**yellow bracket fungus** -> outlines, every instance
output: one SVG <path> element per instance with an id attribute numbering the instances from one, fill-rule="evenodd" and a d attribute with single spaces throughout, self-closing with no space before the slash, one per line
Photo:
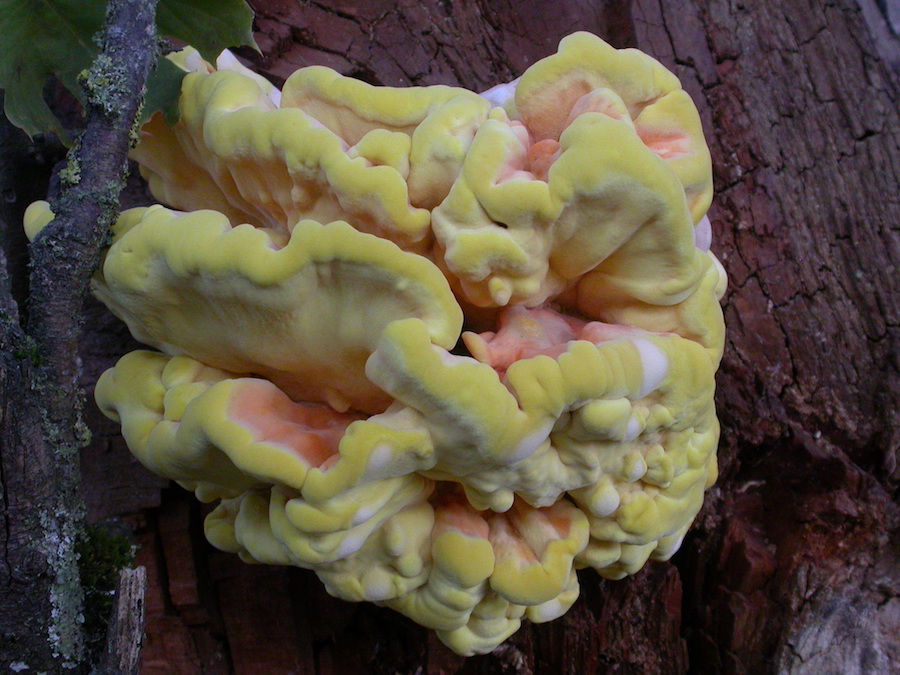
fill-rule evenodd
<path id="1" fill-rule="evenodd" d="M 638 50 L 615 50 L 595 36 L 579 32 L 513 82 L 477 94 L 447 86 L 401 89 L 374 87 L 320 67 L 301 69 L 279 90 L 224 53 L 213 68 L 190 49 L 170 57 L 185 70 L 178 123 L 168 128 L 160 115 L 147 122 L 133 156 L 161 204 L 121 214 L 93 290 L 151 348 L 126 355 L 97 382 L 96 399 L 104 413 L 120 422 L 129 447 L 143 465 L 218 504 L 205 521 L 211 543 L 248 561 L 312 568 L 335 597 L 384 604 L 435 630 L 442 641 L 462 655 L 489 652 L 527 621 L 549 621 L 565 613 L 578 596 L 577 569 L 588 567 L 616 579 L 675 553 L 716 476 L 718 425 L 713 404 L 714 376 L 722 355 L 724 271 L 710 252 L 711 163 L 696 110 L 674 75 Z M 25 216 L 31 237 L 53 217 L 39 202 Z"/>

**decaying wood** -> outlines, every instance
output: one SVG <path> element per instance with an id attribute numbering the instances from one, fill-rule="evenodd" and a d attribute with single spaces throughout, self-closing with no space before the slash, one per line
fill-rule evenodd
<path id="1" fill-rule="evenodd" d="M 299 2 L 254 0 L 262 58 L 246 54 L 277 83 L 298 67 L 320 63 L 379 85 L 452 84 L 479 90 L 513 78 L 574 30 L 592 30 L 618 47 L 638 46 L 675 71 L 700 108 L 715 164 L 714 249 L 730 274 L 724 305 L 729 335 L 716 398 L 723 428 L 719 479 L 684 546 L 671 562 L 652 564 L 633 578 L 611 583 L 581 572 L 582 597 L 568 615 L 550 624 L 525 627 L 495 654 L 467 659 L 455 656 L 426 631 L 387 609 L 332 600 L 310 572 L 249 565 L 210 549 L 201 539 L 202 508 L 180 490 L 165 491 L 158 509 L 158 484 L 128 460 L 113 424 L 95 418 L 103 444 L 90 450 L 91 462 L 115 462 L 129 476 L 118 481 L 93 464 L 85 469 L 106 496 L 91 503 L 93 518 L 129 514 L 143 545 L 139 558 L 149 575 L 144 673 L 474 673 L 887 673 L 900 665 L 900 514 L 896 503 L 900 433 L 900 237 L 900 78 L 890 64 L 896 38 L 881 24 L 875 0 L 774 0 L 770 2 L 659 0 L 452 2 L 433 0 Z M 109 333 L 92 330 L 85 343 L 86 377 L 94 377 L 124 351 L 120 327 Z M 131 498 L 124 485 L 139 487 Z"/>
<path id="2" fill-rule="evenodd" d="M 138 567 L 134 569 L 122 569 L 119 574 L 115 591 L 116 596 L 111 618 L 109 622 L 106 646 L 104 656 L 104 662 L 99 671 L 104 675 L 136 675 L 140 672 L 141 650 L 145 625 L 144 599 L 147 583 L 146 567 Z"/>

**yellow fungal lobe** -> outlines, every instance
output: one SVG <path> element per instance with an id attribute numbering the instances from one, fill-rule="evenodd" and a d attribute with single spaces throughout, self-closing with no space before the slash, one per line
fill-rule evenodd
<path id="1" fill-rule="evenodd" d="M 676 551 L 717 474 L 714 378 L 725 342 L 720 300 L 727 280 L 710 247 L 711 166 L 696 108 L 672 72 L 637 50 L 616 50 L 595 36 L 580 32 L 563 40 L 557 53 L 535 63 L 519 79 L 478 94 L 454 87 L 378 88 L 318 66 L 299 70 L 280 91 L 226 52 L 212 66 L 191 49 L 169 57 L 185 71 L 178 122 L 170 127 L 160 114 L 145 124 L 133 155 L 159 204 L 121 213 L 92 289 L 150 350 L 128 353 L 96 383 L 96 400 L 103 413 L 119 422 L 131 451 L 148 468 L 217 504 L 204 522 L 209 542 L 248 561 L 313 569 L 333 596 L 389 606 L 434 631 L 452 650 L 465 655 L 489 652 L 519 628 L 523 619 L 546 622 L 564 614 L 579 595 L 576 569 L 590 567 L 612 580 L 635 573 L 650 559 L 665 560 Z M 25 214 L 25 230 L 32 239 L 54 218 L 47 203 L 38 201 Z"/>

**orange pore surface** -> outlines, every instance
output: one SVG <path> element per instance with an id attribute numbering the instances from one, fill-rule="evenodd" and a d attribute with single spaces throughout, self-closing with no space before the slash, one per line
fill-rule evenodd
<path id="1" fill-rule="evenodd" d="M 633 337 L 640 331 L 630 327 L 593 321 L 588 322 L 574 317 L 569 317 L 549 308 L 527 309 L 523 307 L 511 307 L 500 313 L 498 332 L 483 332 L 479 334 L 468 332 L 463 334 L 464 343 L 474 358 L 493 367 L 501 376 L 514 362 L 540 355 L 556 357 L 565 352 L 570 341 L 585 340 L 597 344 L 607 341 L 627 337 Z"/>
<path id="2" fill-rule="evenodd" d="M 338 413 L 325 404 L 295 402 L 274 385 L 263 379 L 244 378 L 235 382 L 227 409 L 227 418 L 250 431 L 255 441 L 277 445 L 302 457 L 310 466 L 317 467 L 337 453 L 338 445 L 349 424 L 365 416 L 355 413 Z"/>

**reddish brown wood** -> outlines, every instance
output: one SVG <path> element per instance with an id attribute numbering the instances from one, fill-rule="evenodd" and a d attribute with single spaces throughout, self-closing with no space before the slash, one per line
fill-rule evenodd
<path id="1" fill-rule="evenodd" d="M 692 663 L 730 672 L 880 672 L 898 659 L 896 585 L 897 509 L 898 395 L 898 226 L 900 222 L 897 79 L 879 60 L 879 49 L 857 3 L 684 3 L 677 12 L 664 2 L 634 3 L 638 45 L 652 44 L 663 61 L 672 64 L 706 116 L 716 172 L 716 200 L 712 212 L 718 251 L 731 277 L 725 305 L 729 333 L 727 354 L 719 377 L 723 478 L 708 500 L 700 527 L 678 560 L 688 591 L 686 620 L 693 624 Z M 886 585 L 884 571 L 894 565 L 893 582 Z M 883 620 L 896 627 L 885 633 Z"/>
<path id="2" fill-rule="evenodd" d="M 145 597 L 146 635 L 142 651 L 142 674 L 154 674 L 172 673 L 176 674 L 198 672 L 199 660 L 187 626 L 171 608 L 166 580 L 166 569 L 163 559 L 159 538 L 155 532 L 147 531 L 138 537 L 139 550 L 135 563 L 144 566 L 148 573 L 148 585 Z"/>

